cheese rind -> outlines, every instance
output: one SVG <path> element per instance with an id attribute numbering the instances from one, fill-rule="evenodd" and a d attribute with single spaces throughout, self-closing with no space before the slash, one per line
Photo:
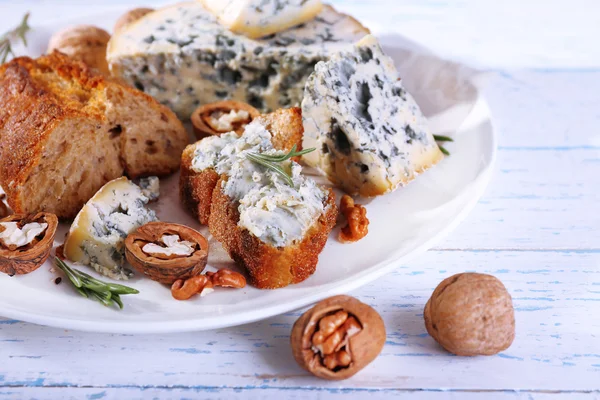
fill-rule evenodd
<path id="1" fill-rule="evenodd" d="M 89 200 L 76 217 L 69 231 L 64 247 L 64 254 L 69 260 L 90 266 L 100 273 L 114 279 L 127 279 L 133 274 L 124 268 L 125 256 L 124 242 L 129 233 L 149 222 L 157 220 L 156 214 L 145 207 L 149 200 L 138 186 L 124 177 L 109 182 L 104 186 Z"/>
<path id="2" fill-rule="evenodd" d="M 144 91 L 175 111 L 181 119 L 187 119 L 198 106 L 228 99 L 245 102 L 264 112 L 299 105 L 303 96 L 304 84 L 317 63 L 344 49 L 349 50 L 354 42 L 364 36 L 369 31 L 355 20 L 326 6 L 317 17 L 306 23 L 276 34 L 257 40 L 233 33 L 221 25 L 214 16 L 198 2 L 189 2 L 167 7 L 147 15 L 113 36 L 109 44 L 107 56 L 113 75 Z"/>
<path id="3" fill-rule="evenodd" d="M 322 10 L 323 6 L 320 0 L 200 0 L 204 7 L 217 17 L 221 24 L 233 32 L 255 39 L 278 33 L 311 20 L 317 16 Z"/>
<path id="4" fill-rule="evenodd" d="M 426 120 L 414 99 L 404 89 L 392 60 L 386 56 L 375 38 L 369 35 L 357 43 L 353 51 L 337 54 L 328 61 L 319 63 L 306 83 L 304 99 L 302 105 L 304 131 L 303 148 L 316 147 L 316 151 L 303 156 L 304 162 L 323 171 L 331 181 L 350 194 L 357 194 L 370 197 L 390 192 L 414 179 L 417 175 L 438 162 L 443 156 L 428 128 Z"/>

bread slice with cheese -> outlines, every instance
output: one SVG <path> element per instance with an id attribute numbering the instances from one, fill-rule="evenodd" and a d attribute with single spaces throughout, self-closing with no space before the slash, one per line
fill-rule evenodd
<path id="1" fill-rule="evenodd" d="M 281 161 L 278 166 L 288 175 L 289 179 L 259 163 L 253 162 L 251 155 L 264 154 L 280 156 L 285 154 L 302 138 L 302 127 L 299 109 L 279 111 L 256 119 L 246 127 L 242 135 L 238 136 L 233 132 L 217 137 L 206 138 L 184 152 L 182 172 L 182 196 L 185 204 L 192 204 L 202 223 L 207 223 L 211 234 L 220 241 L 235 262 L 247 269 L 251 283 L 258 288 L 276 288 L 303 281 L 315 271 L 319 256 L 336 221 L 337 209 L 333 192 L 316 184 L 313 180 L 301 174 L 302 167 L 293 160 Z"/>
<path id="2" fill-rule="evenodd" d="M 210 212 L 213 191 L 219 179 L 219 174 L 212 168 L 194 169 L 193 164 L 195 153 L 203 150 L 204 145 L 200 145 L 203 141 L 198 141 L 197 143 L 187 146 L 182 155 L 180 181 L 180 194 L 181 200 L 185 207 L 191 211 L 201 224 L 207 225 Z M 299 108 L 279 109 L 272 113 L 259 116 L 255 119 L 266 128 L 272 135 L 271 141 L 275 149 L 290 151 L 295 144 L 301 150 L 303 131 L 301 112 Z M 208 138 L 203 140 L 214 141 L 217 146 L 226 142 L 220 140 L 221 144 L 216 144 L 217 140 Z M 235 139 L 235 136 L 231 135 L 225 138 Z"/>
<path id="3" fill-rule="evenodd" d="M 0 157 L 0 185 L 5 189 L 10 206 L 18 213 L 51 212 L 62 218 L 73 218 L 84 204 L 108 181 L 126 175 L 132 177 L 170 174 L 178 169 L 182 152 L 188 142 L 187 132 L 174 113 L 144 93 L 101 76 L 82 63 L 73 60 L 61 53 L 55 52 L 37 59 L 25 57 L 18 58 L 0 67 Z"/>

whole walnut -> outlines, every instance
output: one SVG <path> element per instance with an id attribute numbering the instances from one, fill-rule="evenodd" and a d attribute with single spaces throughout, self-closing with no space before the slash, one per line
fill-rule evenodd
<path id="1" fill-rule="evenodd" d="M 428 332 L 436 341 L 448 351 L 457 355 L 465 356 L 484 355 L 494 355 L 508 348 L 513 342 L 515 335 L 515 325 L 514 310 L 511 297 L 502 282 L 493 276 L 485 274 L 473 273 L 462 273 L 450 277 L 444 280 L 437 286 L 425 307 L 424 312 L 425 325 Z"/>
<path id="2" fill-rule="evenodd" d="M 148 14 L 155 10 L 151 8 L 137 8 L 128 11 L 119 18 L 115 24 L 114 29 L 115 34 L 120 31 L 124 28 Z"/>
<path id="3" fill-rule="evenodd" d="M 110 74 L 106 57 L 108 43 L 111 37 L 109 33 L 102 29 L 91 25 L 78 25 L 66 28 L 56 33 L 51 37 L 48 48 L 48 53 L 57 50 L 73 58 L 83 62 L 89 66 L 98 70 L 105 75 Z"/>

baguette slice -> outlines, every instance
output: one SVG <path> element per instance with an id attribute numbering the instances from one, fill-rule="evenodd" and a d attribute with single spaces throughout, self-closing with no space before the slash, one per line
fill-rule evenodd
<path id="1" fill-rule="evenodd" d="M 62 218 L 73 218 L 84 204 L 106 183 L 125 174 L 131 177 L 170 174 L 178 169 L 181 154 L 188 142 L 187 133 L 175 114 L 144 93 L 101 76 L 82 63 L 73 60 L 61 53 L 55 52 L 34 60 L 27 57 L 18 58 L 0 67 L 0 105 L 0 185 L 5 189 L 10 206 L 18 213 L 51 212 Z"/>
<path id="2" fill-rule="evenodd" d="M 333 191 L 329 189 L 327 198 L 324 202 L 324 212 L 309 229 L 301 240 L 286 247 L 276 247 L 262 241 L 246 229 L 240 228 L 238 224 L 240 217 L 237 203 L 232 201 L 220 188 L 222 181 L 227 178 L 221 178 L 217 185 L 218 189 L 213 192 L 211 212 L 209 219 L 209 231 L 219 241 L 235 262 L 246 269 L 249 275 L 251 284 L 260 289 L 274 289 L 301 282 L 305 280 L 315 272 L 318 261 L 318 257 L 325 245 L 329 235 L 336 223 L 338 211 Z"/>
<path id="3" fill-rule="evenodd" d="M 208 225 L 213 191 L 219 179 L 219 175 L 212 169 L 206 169 L 199 172 L 193 170 L 192 166 L 193 158 L 200 141 L 187 147 L 183 153 L 181 161 L 180 188 L 180 198 L 185 207 L 191 211 L 201 224 Z M 302 116 L 299 108 L 292 108 L 288 109 L 281 109 L 271 113 L 260 116 L 256 118 L 266 129 L 272 133 L 272 142 L 275 149 L 289 151 L 295 144 L 300 150 L 303 135 Z"/>

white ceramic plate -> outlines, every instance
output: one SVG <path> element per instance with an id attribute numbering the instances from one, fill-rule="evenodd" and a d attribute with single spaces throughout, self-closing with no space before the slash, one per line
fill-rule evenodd
<path id="1" fill-rule="evenodd" d="M 16 277 L 0 276 L 0 313 L 4 316 L 35 323 L 77 330 L 122 333 L 148 333 L 204 330 L 237 325 L 259 320 L 296 309 L 335 294 L 346 293 L 378 278 L 431 247 L 463 220 L 482 194 L 489 181 L 496 148 L 489 111 L 473 83 L 476 73 L 465 67 L 440 60 L 397 37 L 382 37 L 382 41 L 397 63 L 406 86 L 413 94 L 427 115 L 435 132 L 452 135 L 456 142 L 446 146 L 452 155 L 408 186 L 386 196 L 366 201 L 370 223 L 368 237 L 354 244 L 341 244 L 336 239 L 339 227 L 332 234 L 320 258 L 316 273 L 303 283 L 276 290 L 260 290 L 250 287 L 239 290 L 219 289 L 207 297 L 181 302 L 172 299 L 169 288 L 139 276 L 126 283 L 140 290 L 140 295 L 123 296 L 125 308 L 120 311 L 80 297 L 65 280 L 59 285 L 55 285 L 50 261 L 32 274 Z M 161 181 L 161 200 L 154 206 L 161 220 L 182 223 L 198 229 L 208 235 L 179 204 L 177 187 L 178 175 Z M 44 51 L 50 34 L 61 27 L 75 23 L 92 23 L 109 29 L 121 12 L 111 12 L 35 28 L 29 38 L 29 54 L 35 57 Z M 209 268 L 235 267 L 217 242 L 211 240 Z M 56 236 L 58 246 L 69 226 L 63 224 Z"/>

